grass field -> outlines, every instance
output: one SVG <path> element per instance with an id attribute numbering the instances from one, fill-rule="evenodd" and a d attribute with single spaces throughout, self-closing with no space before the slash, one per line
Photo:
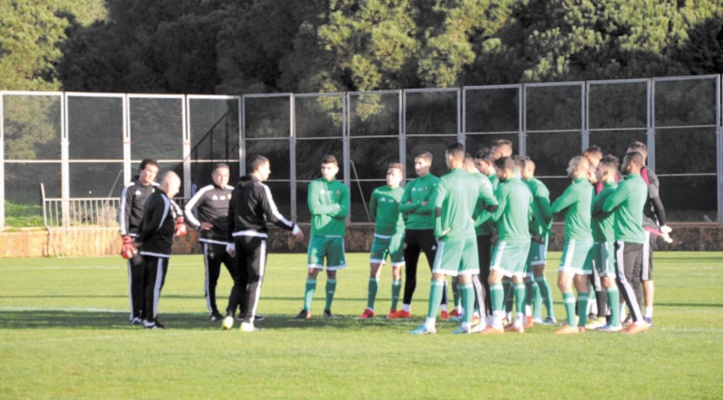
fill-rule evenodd
<path id="1" fill-rule="evenodd" d="M 635 336 L 592 332 L 582 335 L 560 337 L 551 334 L 555 327 L 538 326 L 522 335 L 451 335 L 457 324 L 439 321 L 437 335 L 418 337 L 406 333 L 420 324 L 426 311 L 429 272 L 421 267 L 412 321 L 355 320 L 365 307 L 368 254 L 349 254 L 347 260 L 352 267 L 340 272 L 334 311 L 340 319 L 299 321 L 292 318 L 301 308 L 305 276 L 304 255 L 271 255 L 259 310 L 269 318 L 260 324 L 264 332 L 220 331 L 220 323 L 209 323 L 203 299 L 203 270 L 201 256 L 173 256 L 160 305 L 160 319 L 170 328 L 164 331 L 152 331 L 128 325 L 127 272 L 121 258 L 0 259 L 0 398 L 369 398 L 530 398 L 537 399 L 586 398 L 723 399 L 723 253 L 676 253 L 658 252 L 655 266 L 656 288 L 655 325 L 648 333 Z M 376 309 L 386 311 L 390 297 L 390 271 L 384 272 Z M 224 271 L 219 284 L 219 305 L 223 309 L 231 283 Z M 321 315 L 324 279 L 320 280 L 312 311 Z M 557 316 L 564 316 L 559 290 L 555 289 Z M 550 266 L 558 264 L 559 253 L 551 253 Z M 547 278 L 555 282 L 555 267 Z"/>

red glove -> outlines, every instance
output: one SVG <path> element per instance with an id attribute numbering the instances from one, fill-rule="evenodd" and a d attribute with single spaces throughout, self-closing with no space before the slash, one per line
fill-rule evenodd
<path id="1" fill-rule="evenodd" d="M 187 234 L 187 228 L 185 224 L 184 219 L 184 218 L 180 216 L 176 218 L 175 223 L 175 231 L 174 235 L 177 236 L 183 236 Z"/>
<path id="2" fill-rule="evenodd" d="M 137 251 L 136 250 L 135 245 L 132 238 L 127 235 L 122 236 L 123 243 L 122 247 L 121 256 L 125 259 L 129 259 L 133 258 Z"/>

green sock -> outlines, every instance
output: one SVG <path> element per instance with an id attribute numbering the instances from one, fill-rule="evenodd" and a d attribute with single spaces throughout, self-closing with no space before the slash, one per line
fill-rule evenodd
<path id="1" fill-rule="evenodd" d="M 336 284 L 337 283 L 336 279 L 327 279 L 326 286 L 326 301 L 325 310 L 331 310 L 331 306 L 333 301 Z"/>
<path id="2" fill-rule="evenodd" d="M 608 293 L 608 301 L 610 312 L 610 325 L 615 326 L 621 326 L 620 315 L 620 295 L 617 287 L 613 286 L 613 287 L 607 289 Z"/>
<path id="3" fill-rule="evenodd" d="M 526 291 L 526 287 L 524 283 L 518 283 L 514 285 L 515 306 L 518 314 L 524 314 L 525 309 Z"/>
<path id="4" fill-rule="evenodd" d="M 428 313 L 427 318 L 436 318 L 439 307 L 441 301 L 444 288 L 444 282 L 435 280 L 432 280 L 430 287 L 429 302 Z"/>
<path id="5" fill-rule="evenodd" d="M 317 283 L 315 279 L 308 279 L 306 282 L 305 289 L 304 302 L 304 306 L 303 306 L 305 310 L 310 311 L 311 309 L 311 304 L 316 288 L 316 283 Z"/>
<path id="6" fill-rule="evenodd" d="M 494 312 L 503 312 L 504 289 L 502 284 L 490 284 L 490 294 L 491 298 L 492 308 Z"/>
<path id="7" fill-rule="evenodd" d="M 542 299 L 539 286 L 536 282 L 533 282 L 532 289 L 534 293 L 533 296 L 533 318 L 540 320 L 542 319 Z"/>
<path id="8" fill-rule="evenodd" d="M 589 293 L 579 293 L 577 302 L 578 302 L 579 323 L 578 324 L 579 327 L 585 327 L 587 319 L 587 306 L 589 297 Z"/>
<path id="9" fill-rule="evenodd" d="M 543 275 L 538 277 L 535 277 L 540 293 L 541 298 L 545 305 L 548 316 L 555 317 L 554 309 L 553 305 L 552 292 L 548 282 L 547 283 L 546 277 Z"/>
<path id="10" fill-rule="evenodd" d="M 465 311 L 463 319 L 463 322 L 469 325 L 471 322 L 473 314 L 471 311 L 474 307 L 474 303 L 475 297 L 474 290 L 473 286 L 471 282 L 467 282 L 467 283 L 459 285 L 458 290 L 461 296 L 461 302 L 463 307 Z"/>
<path id="11" fill-rule="evenodd" d="M 575 325 L 575 298 L 574 293 L 571 292 L 562 294 L 563 300 L 567 315 L 567 319 L 566 321 L 568 325 L 573 326 Z"/>
<path id="12" fill-rule="evenodd" d="M 392 285 L 392 300 L 391 309 L 396 310 L 397 308 L 398 303 L 402 286 L 402 282 L 400 278 L 399 280 L 393 280 Z"/>
<path id="13" fill-rule="evenodd" d="M 370 277 L 368 284 L 368 297 L 367 308 L 373 310 L 376 296 L 379 288 L 379 283 L 378 279 L 374 277 Z"/>
<path id="14" fill-rule="evenodd" d="M 513 291 L 514 293 L 513 285 L 511 281 L 506 280 L 502 282 L 504 293 L 504 311 L 511 314 L 513 307 Z"/>

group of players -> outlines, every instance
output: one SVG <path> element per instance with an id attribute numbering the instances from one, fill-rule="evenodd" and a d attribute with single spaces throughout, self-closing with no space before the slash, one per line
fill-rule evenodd
<path id="1" fill-rule="evenodd" d="M 619 184 L 618 159 L 594 146 L 569 161 L 568 174 L 573 184 L 551 205 L 546 185 L 534 176 L 535 164 L 528 158 L 513 156 L 512 142 L 500 139 L 490 148 L 481 149 L 472 156 L 457 142 L 447 147 L 444 158 L 450 172 L 439 179 L 430 173 L 433 157 L 427 152 L 417 155 L 414 165 L 417 176 L 403 188 L 404 167 L 397 163 L 389 164 L 385 185 L 372 191 L 369 212 L 376 222 L 370 261 L 367 306 L 359 319 L 375 318 L 375 303 L 382 267 L 389 256 L 392 267 L 392 303 L 387 319 L 410 318 L 419 258 L 423 251 L 433 272 L 425 324 L 409 333 L 418 334 L 436 333 L 436 316 L 462 321 L 455 333 L 483 333 L 524 332 L 536 323 L 556 325 L 551 288 L 544 275 L 553 213 L 565 213 L 565 246 L 557 279 L 568 318 L 556 334 L 580 333 L 589 329 L 636 334 L 647 330 L 652 323 L 653 288 L 649 232 L 669 238 L 654 173 L 645 167 L 646 147 L 638 141 L 631 144 L 620 168 L 626 179 Z M 270 173 L 270 161 L 256 155 L 249 160 L 248 171 L 235 188 L 228 185 L 229 167 L 218 163 L 212 175 L 213 183 L 197 191 L 181 211 L 172 200 L 181 182 L 171 171 L 165 175 L 160 186 L 152 182 L 159 168 L 155 160 L 143 160 L 139 176 L 123 189 L 120 215 L 124 257 L 129 259 L 131 323 L 158 329 L 157 305 L 167 268 L 173 235 L 185 234 L 185 222 L 199 231 L 206 269 L 205 292 L 211 321 L 223 319 L 222 329 L 232 329 L 236 310 L 240 308 L 241 331 L 258 331 L 254 323 L 262 318 L 256 312 L 265 270 L 269 221 L 303 239 L 300 228 L 279 213 L 266 182 Z M 311 306 L 320 272 L 326 269 L 324 318 L 331 318 L 338 270 L 345 268 L 344 239 L 350 202 L 349 187 L 335 179 L 339 169 L 335 156 L 327 155 L 321 161 L 321 177 L 309 184 L 307 201 L 312 216 L 303 307 L 295 318 L 312 319 Z M 222 262 L 235 281 L 224 317 L 217 309 L 215 290 Z M 595 289 L 598 318 L 587 323 L 590 282 Z M 623 330 L 619 289 L 630 311 L 631 323 Z M 454 277 L 454 309 L 448 310 L 447 276 Z M 398 309 L 404 267 L 406 277 L 402 306 Z M 163 199 L 165 207 L 151 206 L 153 196 Z M 645 316 L 641 312 L 642 286 L 645 290 Z M 149 245 L 157 241 L 165 243 L 162 249 Z M 542 304 L 547 309 L 547 318 L 542 320 Z M 517 313 L 512 317 L 513 302 Z"/>

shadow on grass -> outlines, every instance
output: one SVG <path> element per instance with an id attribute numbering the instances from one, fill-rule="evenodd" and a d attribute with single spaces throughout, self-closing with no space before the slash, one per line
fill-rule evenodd
<path id="1" fill-rule="evenodd" d="M 6 311 L 0 312 L 0 330 L 45 329 L 111 330 L 123 329 L 136 330 L 144 329 L 142 327 L 130 325 L 127 313 L 94 311 L 77 311 L 33 310 L 32 312 L 24 311 Z M 388 320 L 383 317 L 367 320 L 359 320 L 355 317 L 347 316 L 326 319 L 319 315 L 315 315 L 309 320 L 296 320 L 293 315 L 265 315 L 266 319 L 257 323 L 259 327 L 271 330 L 294 329 L 315 329 L 348 330 L 372 329 L 393 326 L 412 329 L 423 322 L 422 318 L 406 320 Z M 197 330 L 219 330 L 221 326 L 221 321 L 209 322 L 207 314 L 189 313 L 161 313 L 158 318 L 168 329 Z M 239 329 L 241 322 L 237 318 L 234 325 L 234 329 Z"/>

